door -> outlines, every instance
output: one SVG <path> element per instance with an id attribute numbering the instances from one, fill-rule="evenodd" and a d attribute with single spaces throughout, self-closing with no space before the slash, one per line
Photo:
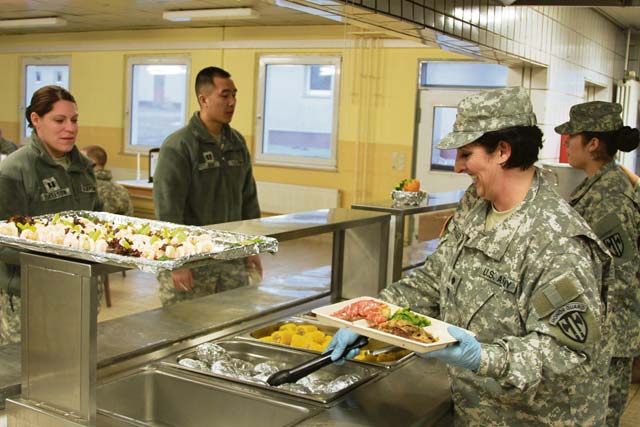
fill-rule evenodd
<path id="1" fill-rule="evenodd" d="M 421 182 L 421 188 L 429 193 L 459 190 L 466 189 L 471 183 L 471 179 L 465 174 L 457 174 L 452 170 L 455 162 L 456 150 L 439 150 L 434 148 L 438 141 L 445 136 L 452 130 L 456 115 L 457 106 L 460 100 L 476 91 L 444 89 L 423 89 L 419 91 L 420 113 L 416 145 L 416 168 L 415 175 Z"/>

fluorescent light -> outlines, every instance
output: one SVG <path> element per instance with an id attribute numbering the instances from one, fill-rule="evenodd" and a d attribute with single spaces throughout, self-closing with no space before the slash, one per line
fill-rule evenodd
<path id="1" fill-rule="evenodd" d="M 340 16 L 327 11 L 316 9 L 312 7 L 304 6 L 300 5 L 284 0 L 275 0 L 276 6 L 283 7 L 321 17 L 339 22 L 343 22 L 343 18 Z"/>
<path id="2" fill-rule="evenodd" d="M 34 18 L 18 19 L 0 20 L 0 28 L 15 28 L 36 27 L 63 26 L 67 24 L 66 20 L 58 17 L 47 17 L 45 18 Z"/>
<path id="3" fill-rule="evenodd" d="M 232 19 L 254 19 L 260 16 L 258 12 L 250 8 L 222 8 L 220 9 L 203 9 L 195 10 L 169 11 L 163 12 L 163 19 L 174 22 L 185 22 L 197 20 L 212 20 L 221 19 L 225 20 Z"/>

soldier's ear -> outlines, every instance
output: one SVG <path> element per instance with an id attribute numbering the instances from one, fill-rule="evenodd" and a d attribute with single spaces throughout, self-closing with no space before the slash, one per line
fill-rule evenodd
<path id="1" fill-rule="evenodd" d="M 593 153 L 597 151 L 598 151 L 601 142 L 598 137 L 593 137 L 585 145 L 588 152 Z"/>

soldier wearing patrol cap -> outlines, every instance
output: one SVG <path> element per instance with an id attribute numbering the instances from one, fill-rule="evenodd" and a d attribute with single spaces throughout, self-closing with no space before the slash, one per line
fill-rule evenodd
<path id="1" fill-rule="evenodd" d="M 436 250 L 421 268 L 381 291 L 381 299 L 454 324 L 448 330 L 459 342 L 452 346 L 420 356 L 440 359 L 448 365 L 454 403 L 455 424 L 461 426 L 602 426 L 605 418 L 608 356 L 603 349 L 604 295 L 610 275 L 611 258 L 585 222 L 554 190 L 533 165 L 543 142 L 527 92 L 516 87 L 481 92 L 463 99 L 459 104 L 454 130 L 437 144 L 440 149 L 457 149 L 455 172 L 469 174 L 474 181 L 463 197 Z M 354 333 L 344 328 L 338 332 L 331 343 L 334 360 L 340 356 L 344 347 L 354 339 Z M 475 337 L 457 328 L 465 328 L 475 333 Z"/>
<path id="2" fill-rule="evenodd" d="M 640 255 L 638 245 L 638 238 L 640 234 L 640 199 L 624 173 L 615 163 L 614 156 L 618 150 L 630 151 L 636 148 L 639 142 L 639 130 L 623 126 L 621 115 L 622 107 L 616 103 L 595 101 L 574 105 L 570 111 L 570 120 L 556 127 L 555 132 L 569 136 L 565 142 L 569 162 L 572 167 L 586 171 L 587 177 L 571 194 L 570 203 L 583 217 L 606 246 L 613 257 L 615 266 L 615 282 L 609 287 L 608 302 L 608 317 L 611 337 L 609 341 L 612 357 L 609 368 L 609 405 L 607 415 L 607 426 L 618 426 L 627 401 L 631 378 L 633 357 L 640 355 L 640 283 L 638 279 L 640 271 Z"/>

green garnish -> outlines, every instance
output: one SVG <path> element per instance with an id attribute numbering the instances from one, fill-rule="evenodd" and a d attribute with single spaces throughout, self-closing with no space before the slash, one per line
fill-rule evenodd
<path id="1" fill-rule="evenodd" d="M 156 235 L 153 235 L 150 240 L 150 244 L 152 244 L 156 242 L 161 239 Z"/>
<path id="2" fill-rule="evenodd" d="M 394 189 L 397 191 L 402 191 L 403 186 L 409 181 L 408 179 L 404 179 L 397 185 L 396 185 Z"/>
<path id="3" fill-rule="evenodd" d="M 129 249 L 131 248 L 131 244 L 128 242 L 126 238 L 124 238 L 120 240 L 121 247 L 122 246 L 127 249 Z"/>
<path id="4" fill-rule="evenodd" d="M 97 240 L 101 235 L 102 234 L 100 230 L 97 229 L 86 233 L 93 241 L 97 241 Z"/>
<path id="5" fill-rule="evenodd" d="M 36 227 L 34 225 L 30 224 L 23 224 L 19 222 L 15 222 L 16 226 L 21 230 L 19 231 L 29 230 L 34 232 L 36 231 Z"/>
<path id="6" fill-rule="evenodd" d="M 57 223 L 60 219 L 60 214 L 58 213 L 56 213 L 53 218 L 52 221 L 52 222 L 54 225 L 57 224 Z"/>
<path id="7" fill-rule="evenodd" d="M 413 312 L 409 308 L 405 307 L 397 311 L 393 314 L 389 320 L 403 320 L 408 322 L 418 327 L 423 327 L 428 326 L 432 323 L 428 319 Z"/>
<path id="8" fill-rule="evenodd" d="M 148 234 L 151 228 L 149 224 L 147 223 L 148 224 L 144 224 L 141 228 L 136 231 L 137 234 L 141 234 L 146 235 Z"/>
<path id="9" fill-rule="evenodd" d="M 165 256 L 158 257 L 157 260 L 160 261 L 168 261 L 172 259 L 170 258 L 169 257 L 165 255 Z"/>

